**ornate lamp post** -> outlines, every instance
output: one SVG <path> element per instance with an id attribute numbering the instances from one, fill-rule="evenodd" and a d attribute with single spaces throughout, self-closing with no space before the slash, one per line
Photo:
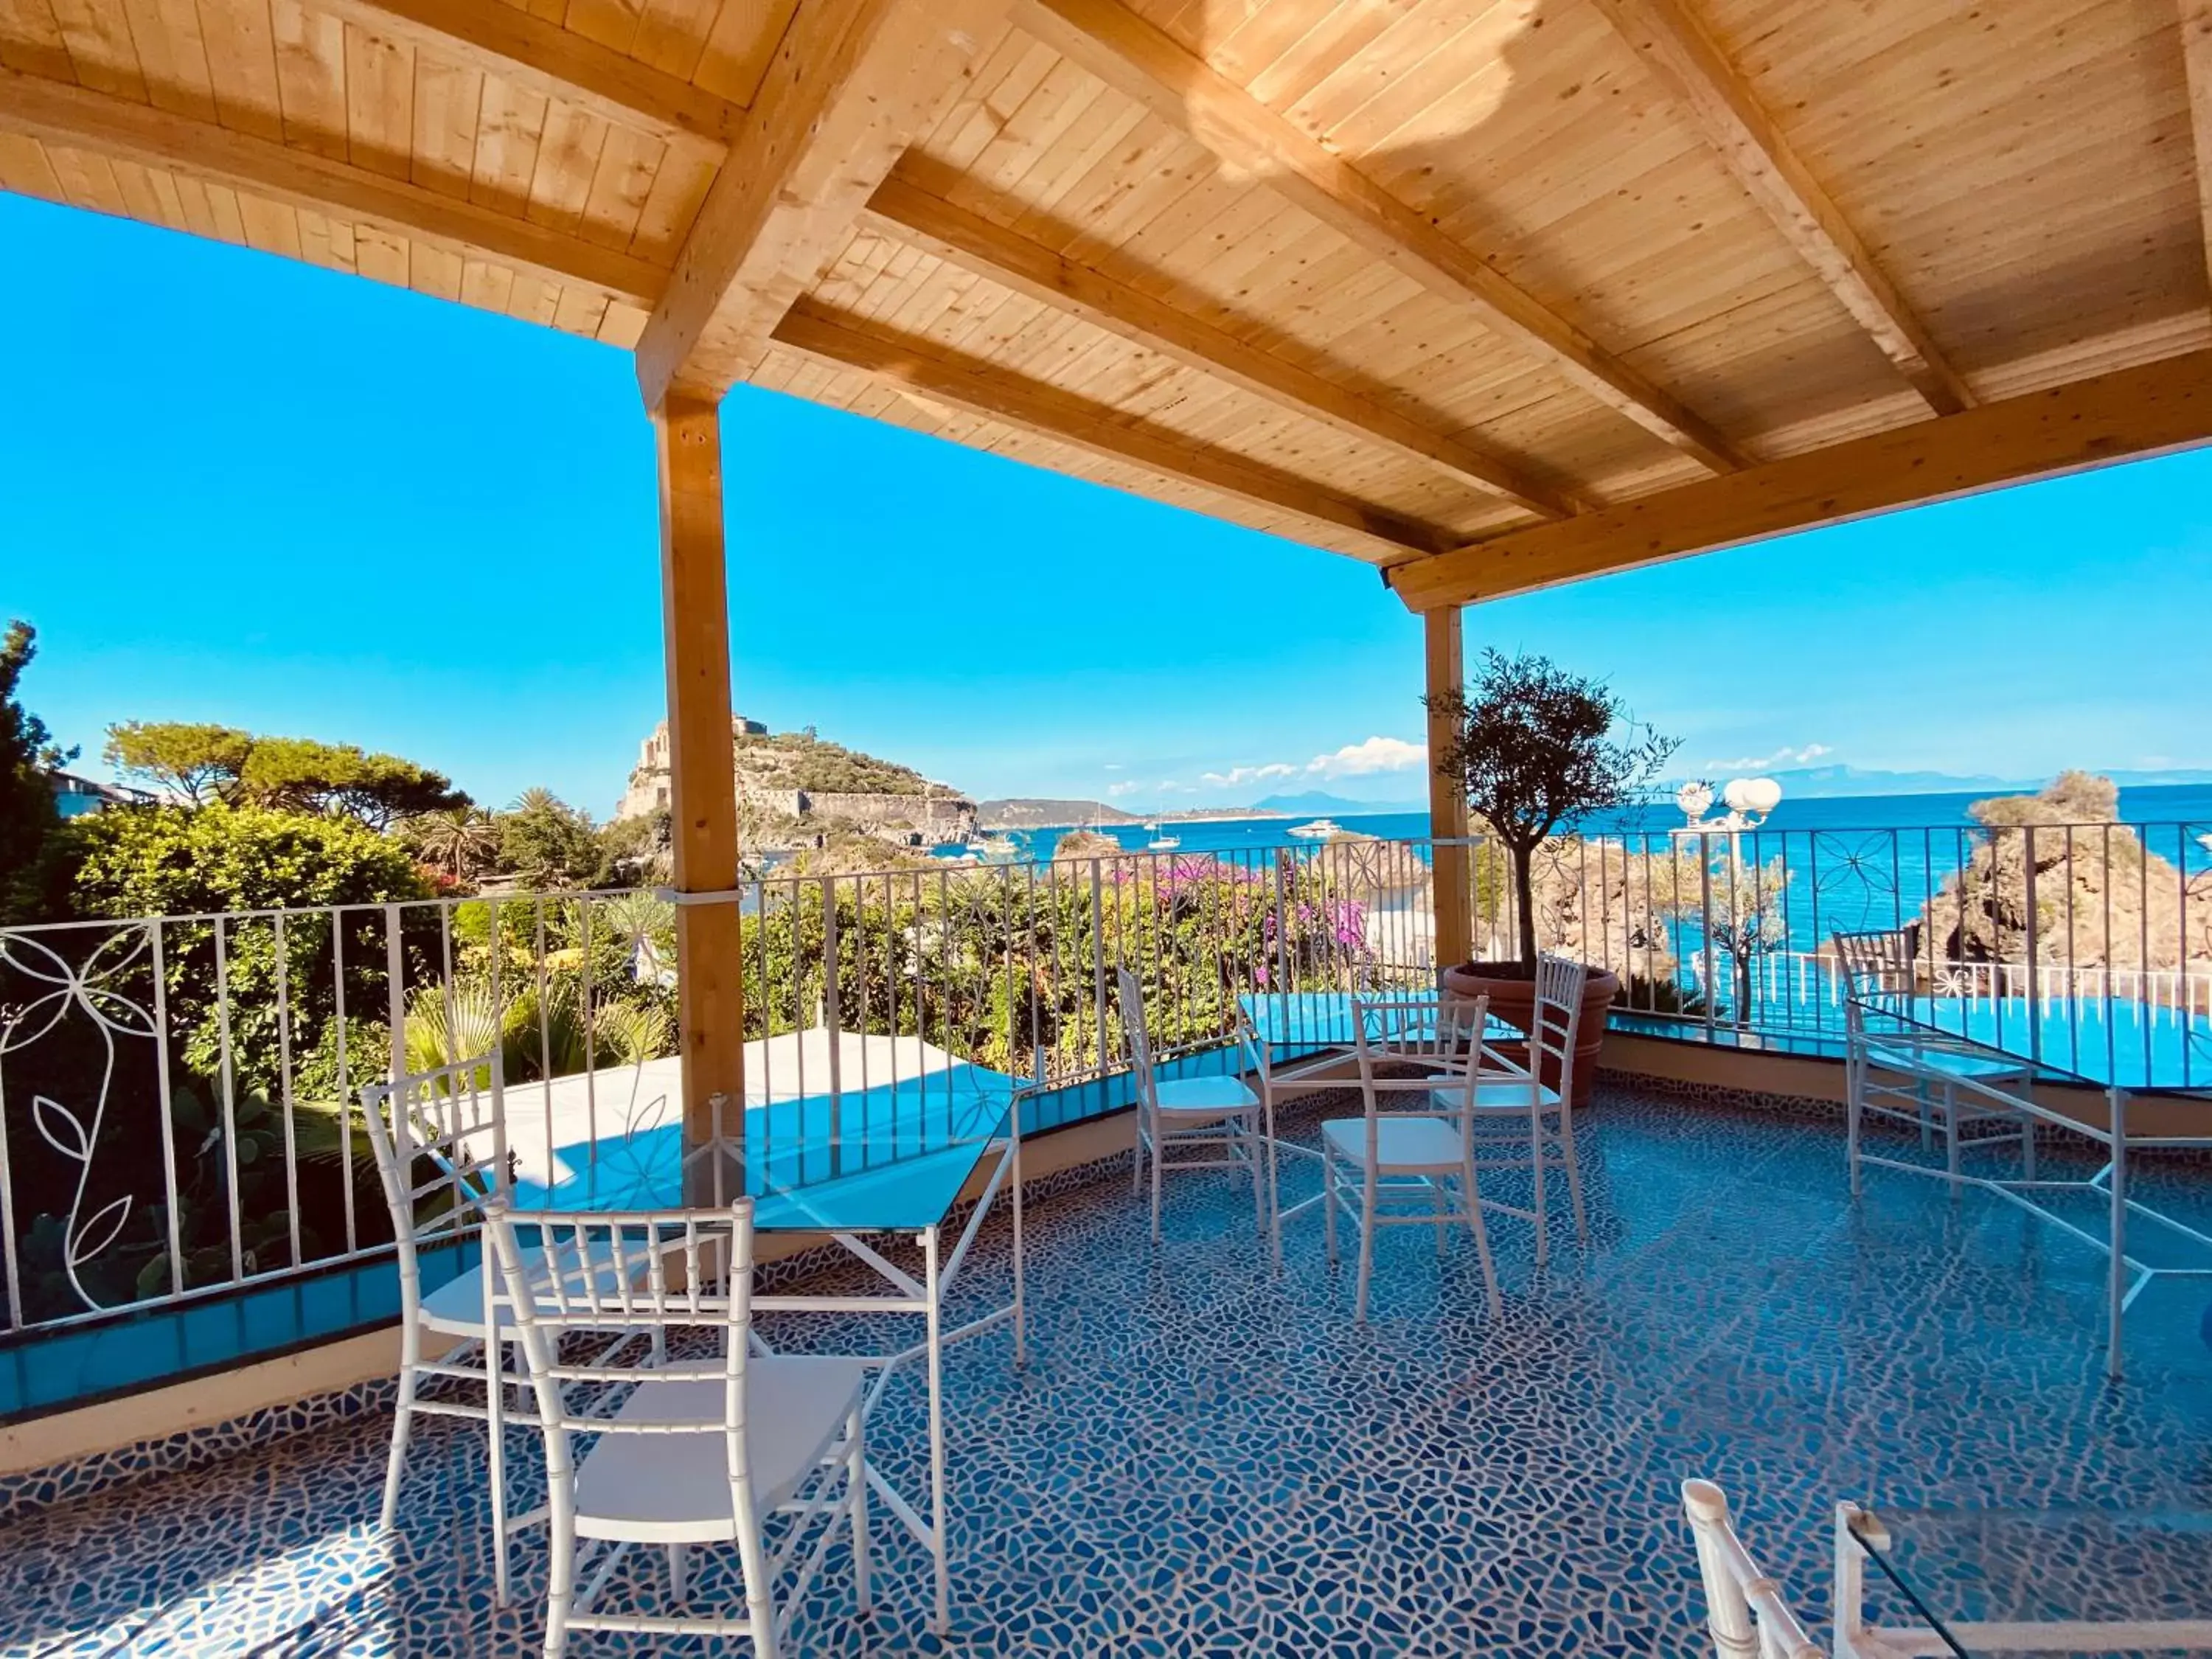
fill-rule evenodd
<path id="1" fill-rule="evenodd" d="M 1752 955 L 1764 949 L 1771 919 L 1766 916 L 1760 869 L 1745 866 L 1740 840 L 1745 830 L 1757 831 L 1778 805 L 1784 791 L 1771 777 L 1734 778 L 1724 785 L 1719 797 L 1728 810 L 1716 817 L 1706 817 L 1716 799 L 1711 783 L 1693 779 L 1680 789 L 1675 799 L 1687 822 L 1672 833 L 1678 839 L 1697 838 L 1699 871 L 1700 951 L 1707 1027 L 1713 1025 L 1717 1010 L 1713 994 L 1715 931 L 1711 836 L 1726 835 L 1728 948 L 1736 972 L 1735 1023 L 1741 1027 L 1750 1024 L 1753 992 Z M 1740 915 L 1747 892 L 1752 912 L 1748 918 Z"/>

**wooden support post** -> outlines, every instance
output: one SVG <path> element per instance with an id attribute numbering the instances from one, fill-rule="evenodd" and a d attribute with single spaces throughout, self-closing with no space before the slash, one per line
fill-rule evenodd
<path id="1" fill-rule="evenodd" d="M 738 856 L 718 408 L 711 402 L 671 396 L 654 414 L 659 461 L 664 614 L 674 887 L 681 894 L 733 894 L 738 884 Z M 722 902 L 679 904 L 677 920 L 684 1143 L 687 1152 L 710 1142 L 715 1132 L 714 1097 L 725 1097 L 722 1130 L 742 1152 L 744 1115 L 744 1015 L 739 908 L 733 896 Z M 712 1188 L 713 1162 L 687 1164 L 687 1201 Z"/>
<path id="2" fill-rule="evenodd" d="M 1465 838 L 1470 831 L 1466 797 L 1458 779 L 1439 773 L 1437 763 L 1454 737 L 1455 722 L 1431 708 L 1427 723 L 1431 834 L 1437 844 L 1432 848 L 1433 962 L 1438 969 L 1465 962 L 1473 956 L 1473 849 L 1440 844 L 1447 840 Z M 1431 701 L 1462 688 L 1464 665 L 1461 607 L 1452 606 L 1425 612 L 1425 690 Z"/>

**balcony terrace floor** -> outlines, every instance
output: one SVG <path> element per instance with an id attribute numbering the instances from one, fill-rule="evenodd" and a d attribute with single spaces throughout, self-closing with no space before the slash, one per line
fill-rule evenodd
<path id="1" fill-rule="evenodd" d="M 2212 1359 L 2197 1336 L 2204 1291 L 2162 1283 L 2130 1313 L 2129 1381 L 2108 1386 L 2100 1340 L 2102 1258 L 1990 1196 L 1873 1170 L 1860 1202 L 1848 1199 L 1839 1124 L 1774 1115 L 1733 1114 L 1610 1086 L 1583 1120 L 1594 1234 L 1585 1251 L 1560 1218 L 1548 1271 L 1537 1272 L 1526 1225 L 1494 1218 L 1507 1310 L 1493 1324 L 1464 1235 L 1439 1262 L 1423 1229 L 1384 1231 L 1371 1323 L 1351 1325 L 1352 1268 L 1328 1269 L 1315 1217 L 1292 1225 L 1279 1278 L 1254 1238 L 1249 1192 L 1216 1172 L 1169 1182 L 1166 1243 L 1155 1251 L 1124 1177 L 1063 1194 L 1030 1209 L 1030 1365 L 1018 1373 L 1000 1334 L 953 1350 L 948 1360 L 955 1631 L 944 1643 L 926 1632 L 927 1561 L 878 1509 L 877 1612 L 855 1620 L 841 1547 L 800 1613 L 787 1650 L 811 1655 L 1686 1654 L 1701 1650 L 1702 1599 L 1675 1491 L 1685 1475 L 1711 1476 L 1730 1492 L 1753 1549 L 1813 1625 L 1826 1622 L 1833 1502 L 2212 1506 Z M 0 1654 L 526 1655 L 537 1651 L 544 1550 L 536 1534 L 520 1540 L 515 1607 L 489 1607 L 480 1431 L 434 1419 L 419 1431 L 399 1528 L 375 1526 L 389 1418 L 378 1415 L 24 1519 L 0 1531 Z M 888 1393 L 870 1450 L 905 1491 L 921 1488 L 921 1390 L 906 1377 Z M 994 1227 L 963 1293 L 981 1306 L 1006 1285 L 1006 1234 Z M 659 1605 L 659 1555 L 636 1551 L 608 1595 Z M 769 1333 L 794 1346 L 836 1346 L 853 1332 L 784 1315 Z M 730 1594 L 735 1570 L 694 1554 L 696 1600 Z M 581 1636 L 575 1653 L 645 1651 L 644 1638 Z M 1303 1164 L 1285 1178 L 1293 1198 L 1314 1180 Z"/>

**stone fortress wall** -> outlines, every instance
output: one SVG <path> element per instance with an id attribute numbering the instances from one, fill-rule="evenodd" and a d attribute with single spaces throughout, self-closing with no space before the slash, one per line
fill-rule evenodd
<path id="1" fill-rule="evenodd" d="M 741 774 L 738 789 L 745 807 L 799 820 L 833 820 L 896 839 L 933 842 L 969 840 L 979 833 L 976 805 L 949 790 L 940 793 L 833 793 L 749 787 Z M 669 810 L 671 798 L 669 732 L 665 720 L 641 743 L 639 759 L 615 816 L 618 821 Z M 765 724 L 733 715 L 733 735 L 766 735 Z"/>

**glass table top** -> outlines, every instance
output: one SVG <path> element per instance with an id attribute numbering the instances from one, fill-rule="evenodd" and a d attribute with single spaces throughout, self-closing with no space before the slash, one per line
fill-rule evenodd
<path id="1" fill-rule="evenodd" d="M 1006 1133 L 1019 1091 L 1014 1079 L 981 1067 L 964 1066 L 866 1089 L 753 1105 L 744 1115 L 742 1189 L 756 1200 L 755 1226 L 758 1231 L 860 1231 L 919 1230 L 943 1220 L 994 1142 Z M 664 1102 L 615 1134 L 559 1148 L 549 1179 L 515 1179 L 514 1203 L 518 1209 L 618 1210 L 673 1206 L 682 1201 L 686 1171 L 678 1105 Z M 722 1190 L 735 1197 L 738 1169 L 733 1137 L 721 1153 Z M 691 1156 L 702 1188 L 714 1182 L 713 1148 L 702 1148 Z"/>
<path id="2" fill-rule="evenodd" d="M 1964 1656 L 2032 1650 L 1992 1646 L 1975 1626 L 1998 1624 L 2064 1625 L 2191 1621 L 2212 1619 L 2212 1508 L 2132 1511 L 2090 1509 L 2004 1510 L 1886 1508 L 1863 1515 L 1849 1529 L 1866 1553 L 1867 1623 L 1889 1628 L 1917 1625 L 1931 1630 L 1952 1654 Z M 2087 1653 L 2178 1650 L 2153 1642 L 2118 1640 L 2116 1645 L 2087 1645 L 2071 1650 Z"/>
<path id="3" fill-rule="evenodd" d="M 1916 994 L 1861 994 L 1854 998 L 1870 1039 L 1957 1045 L 2020 1061 L 2049 1081 L 2212 1099 L 2212 1019 L 2192 1011 L 2118 1000 L 2055 998 L 2029 1018 L 2015 1006 L 1975 998 Z"/>

